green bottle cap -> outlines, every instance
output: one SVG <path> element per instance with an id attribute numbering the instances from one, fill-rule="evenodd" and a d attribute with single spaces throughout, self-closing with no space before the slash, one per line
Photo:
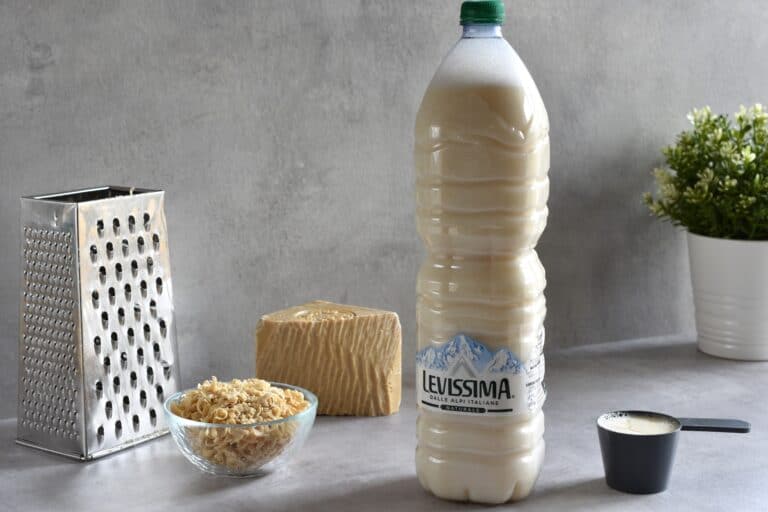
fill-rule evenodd
<path id="1" fill-rule="evenodd" d="M 464 1 L 461 6 L 460 17 L 460 21 L 461 25 L 472 24 L 503 24 L 505 17 L 504 8 L 504 4 L 502 0 L 472 0 L 468 1 Z"/>

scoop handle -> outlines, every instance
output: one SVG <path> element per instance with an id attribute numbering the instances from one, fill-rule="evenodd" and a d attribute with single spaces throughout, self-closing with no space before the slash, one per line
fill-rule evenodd
<path id="1" fill-rule="evenodd" d="M 743 420 L 733 419 L 699 418 L 677 418 L 681 425 L 681 430 L 688 431 L 705 431 L 714 432 L 737 433 L 748 433 L 751 429 L 751 424 Z"/>

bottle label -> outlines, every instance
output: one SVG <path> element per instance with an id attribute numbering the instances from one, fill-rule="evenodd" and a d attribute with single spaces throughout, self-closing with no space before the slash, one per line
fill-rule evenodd
<path id="1" fill-rule="evenodd" d="M 543 327 L 540 332 L 534 357 L 526 363 L 521 362 L 513 352 L 505 348 L 494 351 L 469 336 L 461 334 L 438 346 L 430 346 L 419 351 L 416 357 L 417 379 L 417 400 L 421 407 L 448 414 L 509 416 L 529 413 L 541 408 L 546 396 L 544 381 L 545 366 L 543 353 L 544 333 Z"/>

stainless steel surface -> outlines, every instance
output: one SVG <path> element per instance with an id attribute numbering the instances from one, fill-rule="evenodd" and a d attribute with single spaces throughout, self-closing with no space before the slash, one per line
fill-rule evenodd
<path id="1" fill-rule="evenodd" d="M 79 303 L 77 257 L 77 210 L 75 205 L 35 201 L 33 205 L 28 199 L 22 199 L 22 280 L 20 305 L 18 411 L 18 437 L 28 443 L 40 445 L 54 451 L 74 456 L 84 453 L 82 380 L 80 374 L 82 355 L 80 343 L 81 321 Z"/>
<path id="2" fill-rule="evenodd" d="M 103 187 L 63 193 L 22 198 L 23 264 L 19 349 L 18 442 L 85 460 L 111 453 L 167 432 L 161 408 L 165 397 L 179 388 L 179 378 L 168 245 L 162 191 L 113 187 Z"/>

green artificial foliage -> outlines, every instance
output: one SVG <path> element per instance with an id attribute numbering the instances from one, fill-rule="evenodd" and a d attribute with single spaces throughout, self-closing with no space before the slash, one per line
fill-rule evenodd
<path id="1" fill-rule="evenodd" d="M 649 193 L 645 194 L 644 200 L 653 214 L 700 235 L 720 238 L 750 240 L 768 240 L 768 114 L 759 103 L 747 109 L 743 107 L 734 115 L 735 123 L 725 115 L 713 115 L 709 107 L 694 110 L 687 116 L 694 128 L 678 135 L 676 144 L 662 149 L 668 167 L 654 169 L 658 192 L 655 198 Z"/>

